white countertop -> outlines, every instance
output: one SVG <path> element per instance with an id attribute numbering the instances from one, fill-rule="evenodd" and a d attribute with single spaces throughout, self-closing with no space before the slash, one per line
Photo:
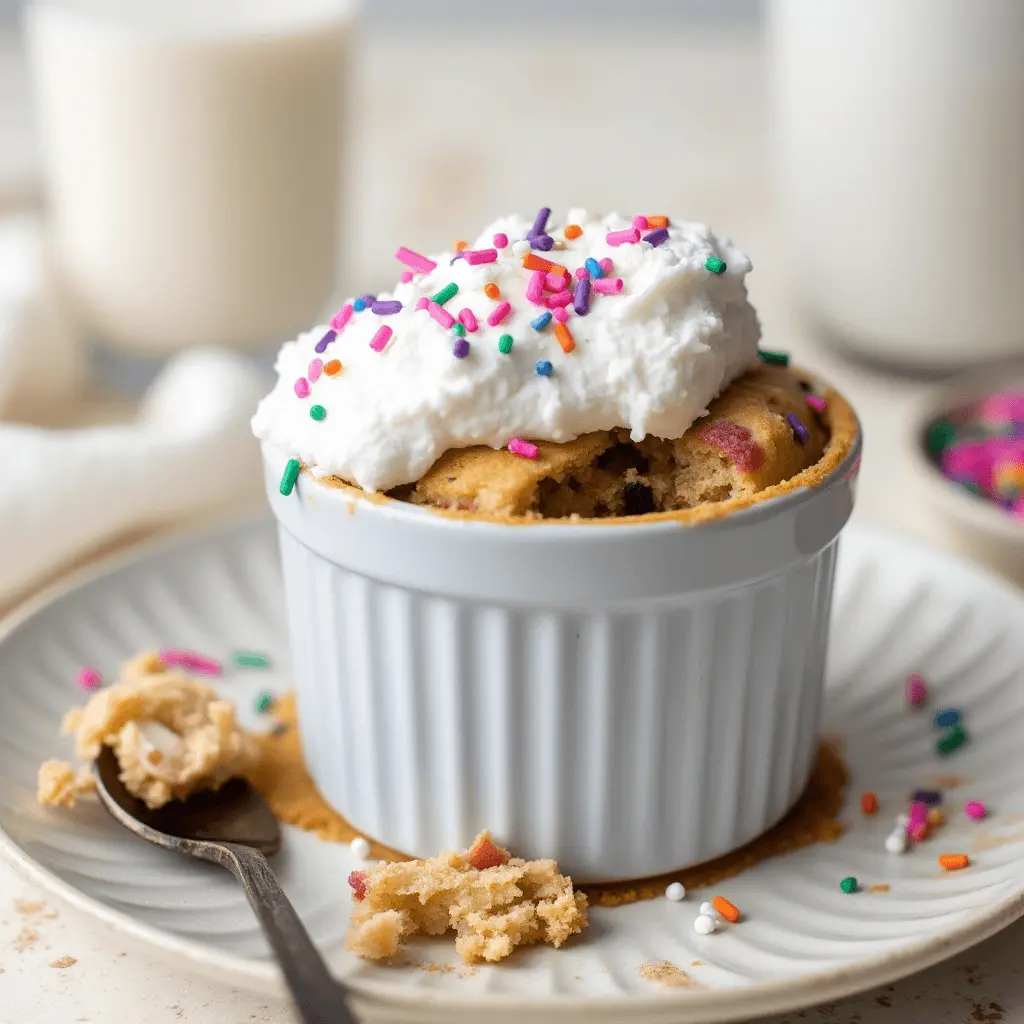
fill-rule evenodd
<path id="1" fill-rule="evenodd" d="M 488 220 L 497 206 L 528 209 L 541 204 L 677 210 L 709 221 L 742 242 L 756 262 L 750 288 L 764 323 L 766 347 L 789 350 L 798 361 L 834 381 L 852 401 L 864 421 L 867 445 L 856 518 L 955 546 L 905 487 L 902 439 L 926 385 L 883 375 L 849 363 L 825 348 L 800 322 L 786 279 L 784 250 L 770 215 L 765 176 L 764 90 L 755 39 L 723 35 L 659 38 L 645 25 L 645 47 L 631 50 L 607 34 L 582 40 L 570 34 L 537 42 L 503 32 L 487 39 L 447 34 L 433 45 L 397 37 L 366 39 L 355 80 L 349 239 L 395 239 L 409 245 L 433 244 L 457 223 L 469 229 Z M 232 1024 L 291 1021 L 287 1007 L 168 969 L 159 959 L 120 940 L 82 913 L 48 902 L 55 916 L 26 919 L 14 903 L 46 897 L 0 864 L 0 1024 L 139 1021 L 145 1024 Z M 918 976 L 854 999 L 773 1019 L 776 1024 L 1024 1024 L 1024 973 L 1018 964 L 1024 921 L 967 953 Z M 20 57 L 12 40 L 0 38 L 0 211 L 30 196 L 35 165 Z M 520 159 L 520 149 L 539 137 L 534 113 L 550 99 L 531 71 L 557 63 L 576 95 L 597 96 L 602 144 L 594 146 L 566 131 L 556 146 L 558 160 Z M 385 246 L 352 243 L 346 246 L 352 288 L 385 280 L 391 263 Z M 411 76 L 420 84 L 419 109 L 446 109 L 445 132 L 438 134 L 426 117 L 391 130 Z M 466 62 L 495 69 L 515 85 L 499 97 L 466 86 Z M 634 136 L 639 122 L 657 127 L 657 145 L 642 148 L 616 143 Z M 701 100 L 683 109 L 678 99 L 701 82 Z M 39 931 L 36 943 L 18 942 L 27 924 Z M 61 956 L 77 959 L 69 968 L 49 966 Z M 400 82 L 391 72 L 399 64 L 407 71 Z"/>

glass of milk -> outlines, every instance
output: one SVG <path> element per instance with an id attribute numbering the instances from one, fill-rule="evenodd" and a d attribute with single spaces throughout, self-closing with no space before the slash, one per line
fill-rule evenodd
<path id="1" fill-rule="evenodd" d="M 129 356 L 155 360 L 196 342 L 262 349 L 308 325 L 321 314 L 335 283 L 339 228 L 340 146 L 344 114 L 343 75 L 354 0 L 35 0 L 26 10 L 26 33 L 35 86 L 55 258 L 72 300 L 102 346 Z"/>
<path id="2" fill-rule="evenodd" d="M 783 226 L 789 235 L 793 281 L 803 305 L 827 334 L 852 353 L 893 364 L 939 370 L 1024 350 L 1024 1 L 1006 0 L 770 0 L 769 49 L 772 71 L 774 129 Z"/>

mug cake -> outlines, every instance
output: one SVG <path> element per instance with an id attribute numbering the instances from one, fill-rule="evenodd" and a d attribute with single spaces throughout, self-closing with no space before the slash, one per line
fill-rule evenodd
<path id="1" fill-rule="evenodd" d="M 841 395 L 788 366 L 784 354 L 759 349 L 760 327 L 746 292 L 747 256 L 707 227 L 660 216 L 598 217 L 573 209 L 561 224 L 545 208 L 534 218 L 502 217 L 472 242 L 433 256 L 398 247 L 399 282 L 391 292 L 356 296 L 326 324 L 282 346 L 277 383 L 255 414 L 271 505 L 278 520 L 302 739 L 311 773 L 324 795 L 354 826 L 391 847 L 418 857 L 465 847 L 484 829 L 528 859 L 552 858 L 578 881 L 625 879 L 667 872 L 739 847 L 783 817 L 807 781 L 814 754 L 837 538 L 852 509 L 861 438 L 855 417 Z"/>

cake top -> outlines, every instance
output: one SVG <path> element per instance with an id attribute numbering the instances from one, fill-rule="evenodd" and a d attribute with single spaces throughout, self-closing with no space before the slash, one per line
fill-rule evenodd
<path id="1" fill-rule="evenodd" d="M 318 475 L 335 476 L 373 492 L 416 481 L 445 451 L 479 445 L 530 452 L 522 440 L 568 441 L 592 431 L 628 428 L 632 439 L 680 437 L 732 380 L 757 363 L 758 323 L 743 280 L 751 265 L 746 255 L 702 224 L 671 221 L 666 217 L 599 217 L 575 208 L 558 227 L 544 208 L 533 221 L 514 215 L 497 220 L 466 248 L 427 258 L 400 247 L 401 280 L 392 291 L 348 301 L 330 322 L 284 345 L 277 359 L 278 382 L 252 419 L 255 436 L 302 462 Z"/>

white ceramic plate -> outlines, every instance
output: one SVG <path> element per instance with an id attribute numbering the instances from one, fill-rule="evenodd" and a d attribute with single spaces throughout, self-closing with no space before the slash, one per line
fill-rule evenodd
<path id="1" fill-rule="evenodd" d="M 890 813 L 867 819 L 850 809 L 851 828 L 842 840 L 767 862 L 717 888 L 742 908 L 748 920 L 703 938 L 691 928 L 703 892 L 680 904 L 659 900 L 594 912 L 588 935 L 560 951 L 530 948 L 501 966 L 464 971 L 447 941 L 415 942 L 410 956 L 424 964 L 452 965 L 450 972 L 358 962 L 343 951 L 352 853 L 292 830 L 275 867 L 306 923 L 338 972 L 364 995 L 358 1006 L 371 1021 L 521 1021 L 595 1021 L 706 1022 L 742 1019 L 837 997 L 904 976 L 979 941 L 1024 913 L 1024 764 L 1018 749 L 1024 723 L 1024 597 L 971 567 L 901 540 L 850 529 L 840 561 L 826 727 L 843 735 L 854 779 L 851 806 L 862 788 L 875 790 Z M 183 645 L 229 658 L 236 647 L 262 651 L 274 658 L 272 672 L 230 672 L 221 687 L 247 709 L 259 688 L 285 689 L 288 675 L 275 538 L 269 524 L 259 523 L 136 553 L 63 587 L 7 623 L 0 645 L 0 852 L 29 877 L 132 937 L 174 956 L 181 964 L 249 989 L 279 991 L 278 977 L 241 893 L 227 873 L 148 846 L 123 831 L 97 806 L 85 803 L 72 813 L 43 811 L 34 802 L 34 775 L 40 759 L 71 752 L 56 730 L 64 709 L 81 698 L 73 683 L 75 669 L 88 662 L 112 675 L 123 658 L 149 646 Z M 996 811 L 990 820 L 977 825 L 955 812 L 941 839 L 901 858 L 884 853 L 882 841 L 908 791 L 952 772 L 965 781 L 948 796 L 955 806 L 977 797 Z M 932 710 L 947 705 L 962 707 L 973 742 L 947 759 L 936 757 Z M 639 975 L 640 964 L 667 959 L 689 972 L 700 988 L 663 989 Z M 913 712 L 902 702 L 902 679 L 916 669 L 932 682 L 931 712 Z M 974 866 L 949 875 L 937 869 L 936 854 L 945 851 L 970 852 Z M 892 886 L 888 893 L 843 894 L 838 883 L 846 875 Z"/>

